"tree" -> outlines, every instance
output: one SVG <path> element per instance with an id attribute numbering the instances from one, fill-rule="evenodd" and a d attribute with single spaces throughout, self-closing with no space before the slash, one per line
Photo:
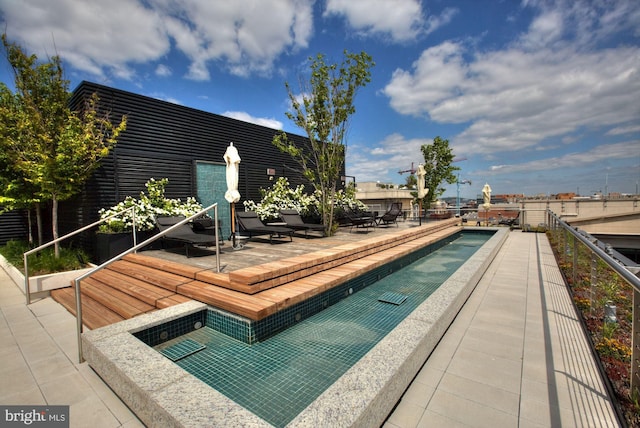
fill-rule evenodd
<path id="1" fill-rule="evenodd" d="M 456 182 L 457 178 L 454 172 L 461 169 L 452 165 L 454 157 L 452 150 L 449 146 L 449 141 L 436 135 L 432 144 L 422 145 L 421 148 L 424 158 L 424 168 L 426 172 L 425 178 L 426 186 L 429 190 L 423 201 L 423 206 L 429 208 L 434 201 L 443 193 L 445 189 L 441 184 L 444 182 L 451 184 Z"/>
<path id="2" fill-rule="evenodd" d="M 272 143 L 283 152 L 289 153 L 300 166 L 303 174 L 312 184 L 320 197 L 319 203 L 323 222 L 327 236 L 333 233 L 333 214 L 336 189 L 345 160 L 346 148 L 345 140 L 350 118 L 355 112 L 354 100 L 358 90 L 370 82 L 370 68 L 375 65 L 370 56 L 364 52 L 356 54 L 345 52 L 342 64 L 326 64 L 324 55 L 320 54 L 313 58 L 309 58 L 311 74 L 308 82 L 300 80 L 301 93 L 299 97 L 293 92 L 289 84 L 285 84 L 292 107 L 292 111 L 285 114 L 296 125 L 305 131 L 309 141 L 308 145 L 288 138 L 286 133 L 282 132 L 274 136 Z"/>
<path id="3" fill-rule="evenodd" d="M 5 151 L 2 175 L 3 195 L 9 194 L 14 201 L 24 203 L 32 200 L 51 202 L 53 240 L 58 238 L 58 202 L 69 198 L 82 190 L 84 184 L 116 142 L 118 136 L 126 127 L 126 116 L 114 127 L 106 112 L 99 113 L 97 93 L 88 99 L 82 111 L 76 113 L 70 109 L 69 102 L 71 94 L 68 90 L 69 82 L 63 78 L 63 71 L 60 57 L 54 56 L 48 62 L 40 63 L 35 55 L 27 56 L 21 47 L 7 40 L 6 34 L 2 34 L 2 41 L 15 77 L 15 93 L 0 82 L 0 120 L 1 148 Z M 56 243 L 55 252 L 59 256 L 59 247 Z"/>

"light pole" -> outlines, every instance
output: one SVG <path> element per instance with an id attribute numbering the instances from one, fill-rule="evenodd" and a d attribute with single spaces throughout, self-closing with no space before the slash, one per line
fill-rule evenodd
<path id="1" fill-rule="evenodd" d="M 471 180 L 466 179 L 461 181 L 460 180 L 459 174 L 456 182 L 457 186 L 457 216 L 460 217 L 460 185 L 463 184 L 467 184 L 471 185 L 472 184 Z"/>

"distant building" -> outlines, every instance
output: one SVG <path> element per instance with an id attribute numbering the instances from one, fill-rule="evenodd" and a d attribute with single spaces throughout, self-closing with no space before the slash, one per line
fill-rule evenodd
<path id="1" fill-rule="evenodd" d="M 381 214 L 385 212 L 390 208 L 392 203 L 398 202 L 402 203 L 403 212 L 410 213 L 412 207 L 411 204 L 414 199 L 410 192 L 416 192 L 416 189 L 408 189 L 404 186 L 392 185 L 373 182 L 359 182 L 356 188 L 356 198 L 368 206 L 369 210 Z"/>
<path id="2" fill-rule="evenodd" d="M 491 203 L 515 203 L 524 198 L 524 194 L 492 194 L 491 197 Z M 480 204 L 484 203 L 481 195 L 479 195 L 477 202 Z"/>
<path id="3" fill-rule="evenodd" d="M 564 193 L 560 193 L 551 196 L 555 198 L 555 199 L 562 200 L 570 200 L 575 198 L 576 196 L 576 194 L 572 192 L 566 192 Z"/>

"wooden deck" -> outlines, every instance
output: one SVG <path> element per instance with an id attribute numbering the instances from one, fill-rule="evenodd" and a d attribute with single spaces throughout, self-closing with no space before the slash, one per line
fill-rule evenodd
<path id="1" fill-rule="evenodd" d="M 218 273 L 211 270 L 140 254 L 131 254 L 82 281 L 83 323 L 92 329 L 192 299 L 203 302 L 253 320 L 259 320 L 298 303 L 429 244 L 459 231 L 455 218 L 414 228 L 398 230 L 390 233 L 271 262 L 236 270 L 229 273 Z M 52 292 L 52 296 L 75 314 L 75 291 L 70 287 Z"/>

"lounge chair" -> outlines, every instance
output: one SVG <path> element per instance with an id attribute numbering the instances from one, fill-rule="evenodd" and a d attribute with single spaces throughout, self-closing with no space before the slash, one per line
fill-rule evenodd
<path id="1" fill-rule="evenodd" d="M 325 236 L 325 230 L 324 225 L 320 224 L 309 223 L 305 223 L 299 214 L 296 210 L 280 210 L 280 219 L 285 223 L 287 227 L 291 228 L 297 231 L 304 231 L 306 238 L 308 232 L 312 231 L 322 233 L 322 236 Z"/>
<path id="2" fill-rule="evenodd" d="M 186 223 L 177 227 L 162 237 L 165 240 L 179 242 L 184 244 L 186 255 L 189 259 L 190 256 L 189 251 L 189 247 L 201 246 L 208 247 L 216 245 L 215 237 L 214 235 L 202 234 L 197 233 Z M 170 228 L 186 218 L 183 216 L 174 216 L 170 217 L 156 217 L 156 225 L 161 232 Z"/>
<path id="3" fill-rule="evenodd" d="M 277 238 L 281 238 L 288 235 L 291 242 L 294 231 L 292 228 L 281 226 L 272 226 L 264 225 L 255 212 L 251 211 L 239 212 L 237 210 L 236 215 L 237 223 L 241 230 L 251 238 L 255 236 L 269 235 L 269 241 L 272 245 L 274 236 Z"/>
<path id="4" fill-rule="evenodd" d="M 194 232 L 198 234 L 215 235 L 214 219 L 208 216 L 203 216 L 193 220 L 191 223 L 191 226 Z M 224 242 L 222 234 L 222 223 L 220 219 L 218 219 L 218 235 L 220 242 Z"/>
<path id="5" fill-rule="evenodd" d="M 352 231 L 353 227 L 360 228 L 366 228 L 368 232 L 368 227 L 375 227 L 376 223 L 376 219 L 372 213 L 366 212 L 356 212 L 350 207 L 344 204 L 343 209 L 344 215 L 347 219 L 347 223 L 350 227 L 350 231 Z"/>
<path id="6" fill-rule="evenodd" d="M 389 224 L 393 224 L 395 223 L 398 227 L 397 221 L 397 217 L 402 214 L 402 203 L 397 202 L 392 204 L 390 208 L 386 213 L 381 216 L 376 217 L 376 221 L 377 225 L 383 224 L 388 226 Z"/>

